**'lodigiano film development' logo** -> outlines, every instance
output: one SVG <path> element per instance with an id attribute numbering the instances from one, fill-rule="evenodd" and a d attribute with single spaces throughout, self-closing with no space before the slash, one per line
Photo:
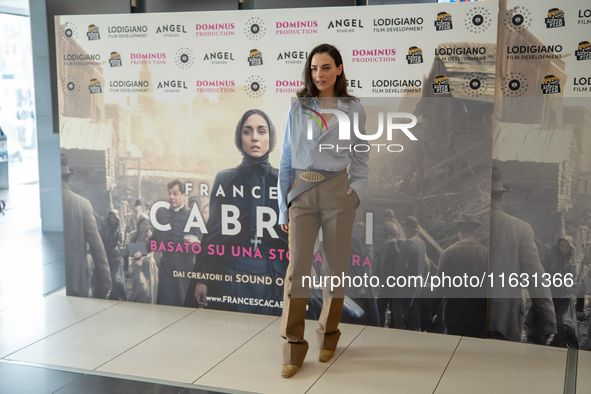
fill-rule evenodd
<path id="1" fill-rule="evenodd" d="M 251 49 L 247 60 L 248 60 L 249 66 L 258 66 L 263 65 L 263 63 L 262 52 L 256 49 Z"/>
<path id="2" fill-rule="evenodd" d="M 565 26 L 564 11 L 561 10 L 557 8 L 553 8 L 548 11 L 548 16 L 549 17 L 545 18 L 546 28 L 552 28 L 563 27 Z"/>
<path id="3" fill-rule="evenodd" d="M 87 35 L 89 41 L 99 40 L 100 38 L 100 34 L 99 29 L 96 25 L 92 24 L 88 26 L 88 30 Z"/>
<path id="4" fill-rule="evenodd" d="M 94 78 L 93 78 L 90 80 L 89 89 L 91 95 L 100 94 L 102 93 L 102 88 L 101 83 L 98 79 Z"/>
<path id="5" fill-rule="evenodd" d="M 80 83 L 77 78 L 73 77 L 74 76 L 70 76 L 68 77 L 67 77 L 63 84 L 63 91 L 65 96 L 69 98 L 76 96 L 79 93 L 80 89 Z"/>
<path id="6" fill-rule="evenodd" d="M 555 94 L 559 94 L 561 91 L 560 86 L 560 82 L 559 78 L 558 78 L 553 75 L 548 75 L 544 77 L 544 81 L 541 85 L 542 92 L 544 95 Z"/>
<path id="7" fill-rule="evenodd" d="M 448 12 L 442 11 L 444 12 L 439 12 L 435 21 L 434 24 L 436 28 L 436 31 L 452 30 L 453 29 L 452 20 L 452 16 Z"/>
<path id="8" fill-rule="evenodd" d="M 510 72 L 503 77 L 502 87 L 503 97 L 521 97 L 527 92 L 529 85 L 527 78 L 525 75 L 519 72 Z"/>
<path id="9" fill-rule="evenodd" d="M 445 76 L 440 74 L 435 77 L 434 83 L 432 86 L 434 94 L 447 94 L 451 93 L 449 79 Z"/>
<path id="10" fill-rule="evenodd" d="M 357 139 L 365 141 L 373 141 L 378 139 L 384 134 L 384 112 L 378 113 L 378 129 L 376 133 L 372 134 L 364 134 L 360 132 L 359 123 L 359 113 L 348 114 L 338 109 L 322 109 L 318 111 L 308 107 L 302 106 L 303 114 L 309 116 L 307 124 L 307 140 L 314 140 L 314 135 L 329 129 L 326 121 L 322 114 L 334 114 L 339 126 L 338 140 L 344 144 L 328 144 L 324 143 L 318 145 L 319 151 L 328 150 L 328 151 L 335 150 L 338 152 L 345 150 L 359 152 L 370 152 L 373 148 L 379 152 L 382 148 L 392 153 L 397 153 L 403 151 L 403 146 L 399 144 L 351 144 L 351 129 Z M 387 112 L 385 117 L 386 119 L 386 135 L 388 141 L 392 141 L 395 130 L 401 130 L 410 140 L 415 141 L 419 140 L 410 131 L 417 123 L 417 119 L 412 113 Z M 312 181 L 314 179 L 306 179 L 306 176 L 314 176 L 314 173 L 304 173 L 300 175 L 302 179 Z M 410 122 L 402 123 L 396 123 L 401 119 L 410 119 Z M 349 115 L 352 115 L 353 121 L 353 127 L 351 127 L 351 121 Z"/>
<path id="11" fill-rule="evenodd" d="M 249 97 L 254 98 L 259 98 L 264 95 L 266 90 L 263 78 L 257 75 L 251 75 L 247 80 L 244 88 L 245 92 Z"/>
<path id="12" fill-rule="evenodd" d="M 66 22 L 65 24 L 61 26 L 60 31 L 60 36 L 62 40 L 67 42 L 76 40 L 78 36 L 78 34 L 76 26 L 70 22 Z"/>
<path id="13" fill-rule="evenodd" d="M 591 43 L 588 41 L 583 41 L 578 44 L 578 48 L 575 52 L 576 58 L 577 61 L 586 60 L 591 60 Z"/>
<path id="14" fill-rule="evenodd" d="M 422 49 L 416 46 L 411 46 L 408 51 L 408 54 L 406 55 L 407 63 L 410 64 L 419 64 L 423 63 L 423 53 Z"/>
<path id="15" fill-rule="evenodd" d="M 473 72 L 466 75 L 464 79 L 463 88 L 465 95 L 471 97 L 480 97 L 487 93 L 489 87 L 488 78 L 486 74 L 478 72 Z"/>
<path id="16" fill-rule="evenodd" d="M 110 67 L 121 67 L 122 65 L 122 60 L 121 56 L 118 52 L 114 51 L 115 52 L 111 52 L 109 60 Z"/>
<path id="17" fill-rule="evenodd" d="M 264 22 L 261 18 L 257 17 L 252 17 L 247 20 L 246 25 L 244 29 L 245 34 L 249 39 L 253 41 L 257 41 L 263 37 L 266 32 L 266 28 Z"/>
<path id="18" fill-rule="evenodd" d="M 504 19 L 504 24 L 506 29 L 511 32 L 521 32 L 527 30 L 531 27 L 532 21 L 531 12 L 527 8 L 520 6 L 516 6 L 506 12 Z"/>
<path id="19" fill-rule="evenodd" d="M 176 51 L 175 58 L 175 62 L 176 66 L 183 70 L 191 68 L 195 61 L 194 54 L 188 47 L 183 47 Z"/>
<path id="20" fill-rule="evenodd" d="M 467 30 L 472 33 L 483 33 L 491 27 L 492 23 L 492 19 L 489 11 L 486 7 L 482 6 L 475 6 L 467 12 L 464 20 L 464 24 Z"/>

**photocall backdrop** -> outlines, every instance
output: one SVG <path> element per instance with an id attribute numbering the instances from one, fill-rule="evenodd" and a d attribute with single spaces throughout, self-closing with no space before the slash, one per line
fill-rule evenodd
<path id="1" fill-rule="evenodd" d="M 488 246 L 489 230 L 491 159 L 501 160 L 503 149 L 496 147 L 501 123 L 516 121 L 498 117 L 505 105 L 493 96 L 513 97 L 516 89 L 510 75 L 541 97 L 545 79 L 526 71 L 529 64 L 538 65 L 546 61 L 533 58 L 509 62 L 506 45 L 497 44 L 497 23 L 500 42 L 539 31 L 532 27 L 546 16 L 527 14 L 528 21 L 517 30 L 506 23 L 510 10 L 502 2 L 500 15 L 497 2 L 333 8 L 328 12 L 306 9 L 156 14 L 71 16 L 56 17 L 61 147 L 76 174 L 70 177 L 69 188 L 91 202 L 109 267 L 115 295 L 121 299 L 198 307 L 190 296 L 197 282 L 208 285 L 208 308 L 279 315 L 281 311 L 282 279 L 288 262 L 286 236 L 275 224 L 276 237 L 265 229 L 262 238 L 256 235 L 256 207 L 261 205 L 277 210 L 272 169 L 256 181 L 243 174 L 247 164 L 235 144 L 235 127 L 247 110 L 260 109 L 276 127 L 277 146 L 269 154 L 270 165 L 276 169 L 290 102 L 302 84 L 302 71 L 309 50 L 324 41 L 338 47 L 342 54 L 350 93 L 361 98 L 367 114 L 367 134 L 376 131 L 380 112 L 403 112 L 417 115 L 416 141 L 411 141 L 400 132 L 389 142 L 384 135 L 378 142 L 403 145 L 403 152 L 395 153 L 373 147 L 370 153 L 367 197 L 357 213 L 356 223 L 365 223 L 365 229 L 356 226 L 350 268 L 358 274 L 375 272 L 383 244 L 384 211 L 391 208 L 399 221 L 409 214 L 418 217 L 431 271 L 435 270 L 440 252 L 458 240 L 453 222 L 460 212 L 475 213 L 483 225 L 476 238 Z M 168 201 L 167 184 L 173 177 L 189 183 L 188 195 L 197 203 L 197 214 L 193 219 L 204 224 L 192 230 L 194 236 L 213 249 L 185 244 L 186 239 L 156 228 L 141 264 L 129 257 L 127 244 L 136 241 L 140 209 L 133 208 L 137 199 L 151 222 L 168 223 L 173 220 L 165 206 L 150 213 L 146 204 Z M 79 287 L 93 271 L 89 295 L 100 295 L 101 278 L 92 261 L 87 271 L 86 256 L 67 256 L 67 289 Z M 370 324 L 380 321 L 369 300 L 378 293 L 348 294 L 363 309 L 362 318 L 352 312 L 349 321 Z M 575 23 L 575 1 L 564 14 L 574 22 L 547 34 L 550 40 L 565 36 L 574 43 L 585 29 Z M 222 204 L 235 206 L 239 211 L 240 232 L 234 235 L 222 234 Z M 103 223 L 112 209 L 117 209 L 120 221 L 118 241 L 108 243 L 108 225 Z M 573 56 L 567 59 L 584 75 L 584 63 Z M 553 44 L 575 49 L 580 43 L 567 44 L 565 40 Z M 80 240 L 66 237 L 66 251 Z M 230 275 L 204 269 L 223 266 Z M 321 247 L 314 263 L 321 270 Z M 542 11 L 527 0 L 522 7 Z M 273 215 L 266 213 L 259 220 L 270 221 Z M 502 77 L 495 79 L 495 66 Z"/>

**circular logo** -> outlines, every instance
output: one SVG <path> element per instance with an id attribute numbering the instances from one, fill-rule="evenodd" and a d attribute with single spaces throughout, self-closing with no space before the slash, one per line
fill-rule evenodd
<path id="1" fill-rule="evenodd" d="M 66 97 L 72 97 L 78 94 L 80 90 L 80 84 L 77 78 L 76 78 L 72 76 L 68 76 L 64 82 L 63 87 L 63 91 Z"/>
<path id="2" fill-rule="evenodd" d="M 490 12 L 486 7 L 482 6 L 475 6 L 467 12 L 464 20 L 464 24 L 467 30 L 472 33 L 480 33 L 484 32 L 489 29 L 492 25 L 492 20 Z"/>
<path id="3" fill-rule="evenodd" d="M 247 20 L 246 25 L 244 30 L 245 34 L 249 39 L 253 41 L 257 41 L 262 38 L 266 34 L 266 30 L 264 22 L 261 18 L 257 17 L 252 17 Z"/>
<path id="4" fill-rule="evenodd" d="M 65 23 L 65 24 L 61 26 L 60 33 L 62 40 L 66 41 L 70 41 L 74 40 L 78 37 L 78 33 L 76 28 L 72 23 L 68 22 Z"/>
<path id="5" fill-rule="evenodd" d="M 194 56 L 192 51 L 188 47 L 184 47 L 179 49 L 176 53 L 175 60 L 175 64 L 181 69 L 185 70 L 191 68 L 194 63 Z"/>
<path id="6" fill-rule="evenodd" d="M 488 78 L 486 74 L 478 72 L 474 72 L 465 76 L 463 86 L 463 90 L 465 95 L 471 97 L 480 97 L 487 94 L 489 90 Z"/>
<path id="7" fill-rule="evenodd" d="M 263 96 L 265 92 L 265 88 L 264 81 L 260 76 L 256 75 L 252 75 L 247 79 L 246 84 L 244 88 L 247 95 L 252 98 L 259 98 Z"/>
<path id="8" fill-rule="evenodd" d="M 503 96 L 508 97 L 519 97 L 523 96 L 526 92 L 528 88 L 528 83 L 527 79 L 523 73 L 517 72 L 510 72 L 503 77 L 502 88 Z"/>
<path id="9" fill-rule="evenodd" d="M 528 9 L 521 6 L 517 6 L 507 11 L 504 18 L 504 24 L 506 29 L 511 32 L 518 32 L 529 29 L 531 25 L 531 13 Z"/>

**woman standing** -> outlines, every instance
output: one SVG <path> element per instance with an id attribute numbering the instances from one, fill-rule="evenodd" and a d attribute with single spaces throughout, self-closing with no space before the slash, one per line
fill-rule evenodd
<path id="1" fill-rule="evenodd" d="M 132 291 L 129 300 L 135 302 L 155 304 L 157 299 L 158 279 L 158 267 L 155 260 L 153 252 L 147 247 L 148 252 L 146 256 L 142 256 L 141 251 L 132 256 L 133 260 L 131 266 Z M 136 230 L 130 233 L 128 243 L 148 243 L 151 236 L 149 217 L 145 214 L 141 214 L 138 219 Z"/>
<path id="2" fill-rule="evenodd" d="M 551 290 L 556 316 L 557 328 L 558 332 L 550 344 L 551 346 L 579 348 L 579 344 L 576 315 L 575 302 L 573 289 L 564 284 L 557 286 L 553 283 Z M 572 275 L 571 278 L 576 277 L 575 250 L 571 236 L 564 236 L 558 239 L 557 243 L 546 255 L 542 263 L 545 272 L 553 278 L 559 276 L 564 280 L 567 274 Z"/>
<path id="3" fill-rule="evenodd" d="M 360 202 L 367 184 L 368 152 L 357 152 L 353 147 L 362 142 L 348 129 L 351 139 L 339 141 L 340 121 L 347 117 L 351 126 L 357 121 L 360 133 L 365 133 L 365 113 L 361 104 L 347 92 L 346 79 L 341 55 L 333 45 L 321 44 L 314 48 L 308 56 L 303 73 L 304 86 L 298 93 L 298 98 L 290 107 L 281 155 L 278 189 L 280 215 L 279 220 L 283 230 L 289 234 L 290 261 L 284 284 L 284 301 L 280 334 L 287 342 L 282 345 L 283 361 L 281 376 L 292 377 L 304 361 L 309 345 L 304 338 L 304 320 L 306 309 L 309 281 L 304 282 L 303 276 L 310 276 L 315 241 L 322 226 L 323 231 L 323 266 L 327 275 L 346 275 L 349 263 L 351 239 L 356 207 Z M 338 324 L 342 315 L 345 287 L 332 290 L 324 289 L 322 310 L 319 320 L 320 326 L 317 330 L 318 356 L 320 361 L 327 362 L 333 357 L 340 335 Z M 351 149 L 326 149 L 330 146 L 349 145 Z M 319 124 L 307 121 L 314 116 Z"/>

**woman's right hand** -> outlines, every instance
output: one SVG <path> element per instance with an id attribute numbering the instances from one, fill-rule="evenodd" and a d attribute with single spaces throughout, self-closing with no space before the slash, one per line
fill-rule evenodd
<path id="1" fill-rule="evenodd" d="M 140 260 L 142 257 L 142 253 L 139 251 L 135 253 L 133 257 L 136 260 Z"/>
<path id="2" fill-rule="evenodd" d="M 282 230 L 287 233 L 289 232 L 289 224 L 282 224 L 281 227 Z"/>

